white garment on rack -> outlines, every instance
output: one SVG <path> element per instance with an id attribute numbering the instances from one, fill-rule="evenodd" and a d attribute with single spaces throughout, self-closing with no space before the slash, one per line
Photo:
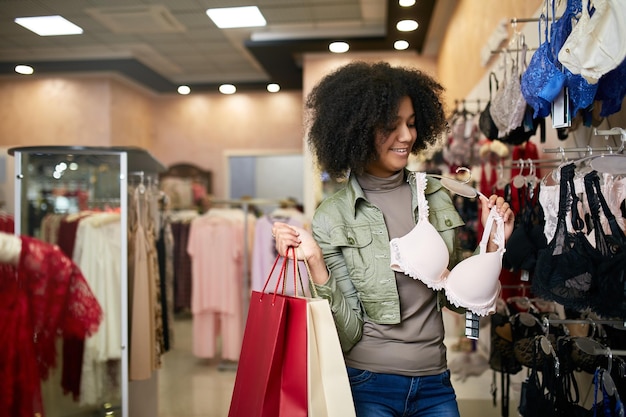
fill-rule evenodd
<path id="1" fill-rule="evenodd" d="M 121 226 L 119 213 L 103 213 L 92 215 L 81 220 L 77 230 L 73 259 L 82 272 L 103 309 L 104 319 L 97 332 L 85 341 L 81 382 L 81 391 L 80 403 L 84 405 L 94 405 L 102 402 L 106 395 L 119 386 L 118 375 L 111 376 L 109 360 L 121 360 L 122 349 L 121 310 Z"/>

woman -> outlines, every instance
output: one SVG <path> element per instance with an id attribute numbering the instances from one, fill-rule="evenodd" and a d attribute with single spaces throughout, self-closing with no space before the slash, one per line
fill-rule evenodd
<path id="1" fill-rule="evenodd" d="M 395 67 L 385 63 L 353 62 L 324 77 L 307 98 L 306 106 L 310 116 L 309 142 L 321 168 L 334 178 L 348 178 L 346 186 L 322 202 L 314 214 L 311 232 L 282 223 L 275 223 L 272 230 L 278 252 L 284 256 L 289 247 L 296 247 L 299 259 L 306 258 L 311 269 L 311 278 L 320 296 L 329 300 L 344 354 L 358 417 L 413 416 L 458 416 L 459 412 L 447 365 L 441 302 L 442 297 L 419 280 L 390 269 L 390 240 L 406 235 L 415 227 L 417 216 L 417 192 L 423 192 L 428 202 L 429 219 L 445 243 L 450 269 L 460 260 L 455 244 L 455 228 L 464 225 L 448 193 L 436 179 L 429 178 L 424 191 L 417 189 L 414 174 L 405 169 L 410 155 L 422 151 L 434 143 L 447 126 L 440 95 L 444 89 L 430 77 L 417 70 Z M 505 238 L 512 232 L 514 215 L 506 202 L 494 194 L 484 206 L 482 216 L 484 221 L 494 205 L 505 222 Z M 497 249 L 490 238 L 488 252 Z"/>

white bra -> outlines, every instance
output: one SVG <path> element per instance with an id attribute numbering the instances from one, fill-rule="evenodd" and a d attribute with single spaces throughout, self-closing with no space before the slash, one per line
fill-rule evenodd
<path id="1" fill-rule="evenodd" d="M 490 211 L 479 247 L 480 253 L 460 262 L 450 272 L 447 268 L 449 261 L 449 252 L 443 239 L 428 219 L 428 204 L 424 192 L 427 180 L 425 173 L 415 173 L 417 189 L 418 211 L 418 222 L 410 232 L 399 238 L 395 238 L 390 241 L 391 257 L 391 268 L 395 271 L 402 272 L 413 278 L 418 279 L 434 290 L 444 290 L 449 301 L 457 307 L 462 307 L 482 316 L 495 312 L 495 308 L 500 289 L 499 278 L 502 266 L 502 258 L 505 251 L 504 244 L 504 222 L 494 206 Z M 499 248 L 493 252 L 486 252 L 488 241 L 494 220 L 497 228 L 493 239 Z"/>

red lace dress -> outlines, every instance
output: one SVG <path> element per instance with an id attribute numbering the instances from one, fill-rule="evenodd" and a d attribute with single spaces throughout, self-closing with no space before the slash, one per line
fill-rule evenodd
<path id="1" fill-rule="evenodd" d="M 0 354 L 0 408 L 2 415 L 9 417 L 31 417 L 37 413 L 43 417 L 40 382 L 48 377 L 50 368 L 55 367 L 57 355 L 55 344 L 58 337 L 84 339 L 96 331 L 102 319 L 102 309 L 78 267 L 58 247 L 31 237 L 21 236 L 22 246 L 18 266 L 0 265 Z"/>

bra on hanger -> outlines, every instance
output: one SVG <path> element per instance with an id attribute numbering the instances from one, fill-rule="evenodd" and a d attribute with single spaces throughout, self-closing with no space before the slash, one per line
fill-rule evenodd
<path id="1" fill-rule="evenodd" d="M 591 306 L 592 310 L 607 317 L 615 317 L 626 318 L 626 236 L 619 226 L 615 216 L 611 211 L 601 191 L 600 178 L 595 170 L 585 175 L 585 188 L 590 208 L 590 213 L 592 220 L 596 254 L 595 260 L 598 267 L 597 273 L 593 278 L 593 288 Z M 600 216 L 600 211 L 606 216 L 610 233 L 605 234 Z"/>
<path id="2" fill-rule="evenodd" d="M 581 310 L 589 307 L 589 296 L 596 267 L 591 256 L 594 249 L 582 231 L 584 223 L 578 212 L 579 197 L 574 189 L 575 164 L 571 163 L 561 167 L 560 172 L 559 199 L 556 231 L 546 248 L 539 251 L 535 269 L 535 274 L 532 280 L 532 289 L 534 294 L 547 300 L 555 301 L 569 308 Z M 571 222 L 574 233 L 568 232 L 566 225 L 566 216 L 571 209 Z"/>
<path id="3" fill-rule="evenodd" d="M 592 105 L 598 88 L 598 83 L 590 84 L 582 75 L 572 73 L 568 68 L 558 63 L 566 77 L 566 84 L 568 90 L 572 116 L 576 115 L 579 110 L 586 109 Z M 550 40 L 553 51 L 559 51 L 570 35 L 572 31 L 572 21 L 576 20 L 582 9 L 582 0 L 568 0 L 566 10 L 558 20 L 552 24 L 550 31 L 551 35 Z"/>
<path id="4" fill-rule="evenodd" d="M 556 65 L 556 58 L 552 48 L 548 35 L 548 18 L 542 13 L 539 23 L 540 38 L 541 40 L 541 23 L 545 23 L 544 40 L 540 45 L 533 55 L 527 68 L 522 75 L 520 85 L 522 93 L 527 102 L 534 110 L 533 118 L 540 117 L 547 117 L 551 111 L 551 104 L 561 91 L 566 81 L 566 76 Z"/>
<path id="5" fill-rule="evenodd" d="M 479 253 L 460 262 L 450 272 L 447 268 L 449 261 L 449 254 L 446 244 L 428 219 L 429 209 L 424 193 L 427 179 L 425 173 L 415 173 L 417 189 L 418 213 L 418 223 L 407 235 L 390 240 L 391 258 L 390 267 L 395 271 L 402 272 L 436 290 L 445 290 L 448 300 L 458 307 L 463 307 L 479 315 L 485 315 L 495 312 L 495 307 L 500 288 L 499 276 L 501 271 L 504 248 L 504 223 L 494 207 L 490 211 L 479 247 Z M 486 252 L 488 242 L 494 222 L 497 228 L 493 239 L 499 248 L 493 252 Z"/>

